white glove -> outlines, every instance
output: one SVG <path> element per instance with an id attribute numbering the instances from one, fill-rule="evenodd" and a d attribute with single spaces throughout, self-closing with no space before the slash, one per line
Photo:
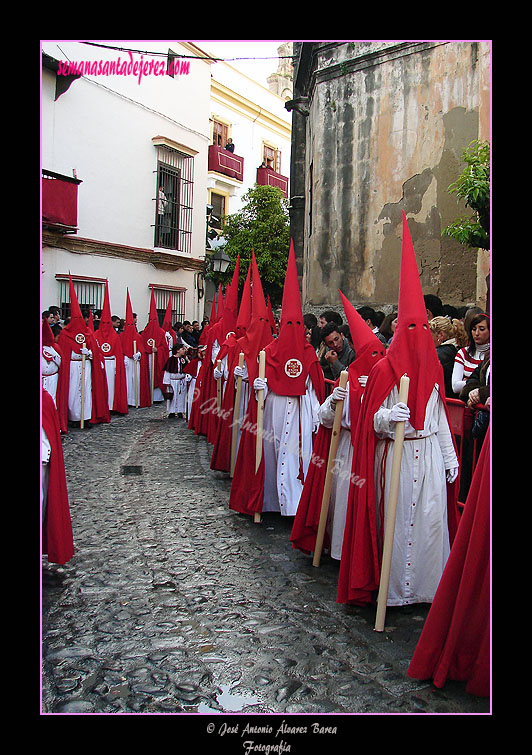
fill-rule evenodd
<path id="1" fill-rule="evenodd" d="M 389 418 L 391 422 L 396 422 L 407 421 L 410 417 L 410 411 L 407 405 L 403 402 L 399 402 L 390 409 L 390 413 Z"/>
<path id="2" fill-rule="evenodd" d="M 188 383 L 192 381 L 193 377 L 190 373 L 186 373 L 185 376 L 186 382 Z"/>
<path id="3" fill-rule="evenodd" d="M 255 378 L 253 385 L 255 391 L 264 390 L 266 396 L 267 386 L 267 378 L 261 378 L 257 377 L 259 378 Z"/>
<path id="4" fill-rule="evenodd" d="M 139 352 L 137 352 L 133 354 L 133 359 L 136 361 L 140 361 L 141 357 L 141 353 Z"/>
<path id="5" fill-rule="evenodd" d="M 458 475 L 459 468 L 457 467 L 455 468 L 447 469 L 446 478 L 449 483 L 453 483 L 457 479 Z"/>
<path id="6" fill-rule="evenodd" d="M 243 378 L 246 374 L 246 369 L 243 367 L 236 366 L 234 369 L 234 373 L 235 377 L 241 377 Z"/>
<path id="7" fill-rule="evenodd" d="M 218 369 L 218 367 L 216 367 L 213 372 L 214 379 L 217 380 L 223 377 L 223 371 Z"/>
<path id="8" fill-rule="evenodd" d="M 90 357 L 88 358 L 92 357 L 92 351 L 83 346 L 82 348 L 81 346 L 80 352 L 81 354 Z"/>
<path id="9" fill-rule="evenodd" d="M 345 401 L 347 397 L 347 389 L 343 388 L 338 385 L 333 390 L 331 394 L 331 403 L 335 403 L 338 401 Z"/>
<path id="10" fill-rule="evenodd" d="M 359 376 L 358 378 L 359 384 L 363 387 L 365 387 L 367 382 L 368 376 L 366 375 L 362 376 Z"/>

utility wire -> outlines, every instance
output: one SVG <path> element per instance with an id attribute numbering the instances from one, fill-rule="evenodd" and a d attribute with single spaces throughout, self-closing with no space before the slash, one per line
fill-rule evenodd
<path id="1" fill-rule="evenodd" d="M 292 59 L 295 57 L 290 55 L 282 56 L 250 57 L 244 57 L 222 58 L 214 56 L 200 56 L 179 54 L 172 52 L 175 57 L 203 60 L 209 60 L 213 62 L 223 62 L 243 60 L 263 60 L 286 59 Z M 126 48 L 85 41 L 81 41 L 82 44 L 123 52 L 130 52 L 139 54 L 166 57 L 168 53 L 137 50 L 137 49 Z"/>

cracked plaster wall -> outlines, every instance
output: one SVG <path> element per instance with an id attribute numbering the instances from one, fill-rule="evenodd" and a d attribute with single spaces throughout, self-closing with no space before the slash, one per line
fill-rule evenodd
<path id="1" fill-rule="evenodd" d="M 308 203 L 303 272 L 303 299 L 307 308 L 338 303 L 338 287 L 356 304 L 368 303 L 389 309 L 397 303 L 400 258 L 402 209 L 406 212 L 418 261 L 424 293 L 435 293 L 446 303 L 458 305 L 477 300 L 477 253 L 441 236 L 441 229 L 459 215 L 469 212 L 446 190 L 462 170 L 461 152 L 475 138 L 487 138 L 480 127 L 484 85 L 489 58 L 481 43 L 449 42 L 391 56 L 386 44 L 379 43 L 381 55 L 371 58 L 372 43 L 326 45 L 318 52 L 306 139 L 306 196 L 312 200 Z"/>

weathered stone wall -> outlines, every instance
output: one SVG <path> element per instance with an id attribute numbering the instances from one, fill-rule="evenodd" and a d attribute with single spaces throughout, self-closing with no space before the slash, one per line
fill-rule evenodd
<path id="1" fill-rule="evenodd" d="M 474 138 L 487 138 L 480 126 L 481 115 L 486 120 L 485 84 L 490 61 L 488 43 L 480 42 L 355 42 L 351 43 L 315 43 L 303 89 L 300 79 L 298 95 L 306 94 L 308 110 L 305 139 L 305 177 L 304 248 L 302 270 L 303 303 L 306 310 L 339 304 L 338 287 L 357 305 L 367 303 L 387 309 L 397 303 L 400 259 L 402 209 L 406 211 L 418 260 L 424 293 L 435 293 L 446 303 L 457 305 L 477 300 L 477 253 L 441 236 L 442 228 L 467 210 L 447 189 L 464 168 L 460 154 Z"/>

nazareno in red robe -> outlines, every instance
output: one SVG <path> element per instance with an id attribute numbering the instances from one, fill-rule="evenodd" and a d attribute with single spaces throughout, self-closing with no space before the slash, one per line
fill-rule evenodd
<path id="1" fill-rule="evenodd" d="M 154 371 L 153 380 L 153 386 L 162 390 L 164 373 L 164 366 L 169 356 L 168 343 L 166 339 L 166 332 L 159 324 L 153 287 L 151 293 L 150 311 L 148 323 L 140 335 L 144 344 L 144 348 L 148 361 L 148 370 L 150 374 L 150 365 L 153 364 Z"/>
<path id="2" fill-rule="evenodd" d="M 321 512 L 323 492 L 327 469 L 332 430 L 320 424 L 313 445 L 313 457 L 310 463 L 294 522 L 290 539 L 293 547 L 309 553 L 314 551 Z M 340 291 L 356 356 L 355 360 L 348 367 L 348 382 L 351 434 L 353 444 L 364 389 L 358 381 L 359 376 L 368 375 L 377 361 L 385 357 L 386 351 L 385 347 L 374 334 L 351 304 Z M 325 549 L 329 546 L 329 537 L 326 530 L 323 545 Z"/>
<path id="3" fill-rule="evenodd" d="M 231 460 L 232 430 L 234 404 L 236 393 L 234 369 L 238 364 L 240 349 L 240 339 L 244 337 L 251 320 L 251 265 L 249 265 L 246 280 L 244 286 L 235 329 L 235 333 L 230 333 L 222 345 L 218 356 L 221 360 L 227 355 L 227 367 L 228 379 L 222 399 L 222 410 L 218 418 L 216 435 L 214 440 L 210 468 L 220 471 L 230 472 Z"/>
<path id="4" fill-rule="evenodd" d="M 47 555 L 49 562 L 53 563 L 64 564 L 72 558 L 74 554 L 73 536 L 64 464 L 64 459 L 60 433 L 58 413 L 52 398 L 46 390 L 42 389 L 41 419 L 43 428 L 51 447 L 51 453 L 49 463 L 47 505 L 42 528 L 42 553 Z"/>
<path id="5" fill-rule="evenodd" d="M 141 354 L 139 374 L 139 407 L 147 407 L 152 405 L 151 396 L 149 372 L 148 358 L 141 335 L 138 332 L 133 317 L 133 312 L 128 289 L 126 295 L 126 320 L 124 328 L 120 335 L 120 339 L 124 356 L 132 360 L 135 350 Z"/>
<path id="6" fill-rule="evenodd" d="M 284 286 L 279 336 L 274 341 L 266 305 L 262 294 L 263 307 L 260 320 L 264 323 L 262 332 L 267 335 L 269 342 L 265 347 L 265 371 L 268 388 L 279 395 L 300 396 L 306 394 L 306 378 L 310 377 L 319 402 L 324 400 L 324 382 L 323 373 L 314 349 L 305 337 L 293 243 L 291 243 Z M 251 388 L 247 411 L 242 427 L 230 498 L 229 507 L 241 513 L 254 514 L 262 511 L 264 492 L 264 454 L 258 467 L 255 471 L 256 427 L 258 406 L 253 387 L 253 383 L 258 374 L 256 339 L 252 339 L 253 347 L 246 356 L 249 384 Z M 298 367 L 296 378 L 289 377 L 286 368 L 291 363 L 296 363 Z M 243 342 L 248 341 L 255 327 L 253 320 Z M 253 301 L 255 305 L 255 289 Z"/>
<path id="7" fill-rule="evenodd" d="M 112 324 L 108 288 L 106 284 L 103 308 L 99 328 L 95 333 L 95 337 L 105 361 L 105 356 L 115 356 L 115 375 L 113 404 L 110 410 L 123 414 L 128 414 L 126 376 L 124 362 L 124 358 L 120 336 L 114 328 Z"/>
<path id="8" fill-rule="evenodd" d="M 61 386 L 60 390 L 68 396 L 70 380 L 70 364 L 72 352 L 80 354 L 82 345 L 92 351 L 91 377 L 92 385 L 92 413 L 89 422 L 93 424 L 110 422 L 108 399 L 107 382 L 103 360 L 95 335 L 86 324 L 82 316 L 71 278 L 70 279 L 71 314 L 70 323 L 61 330 L 58 341 L 62 357 L 65 363 L 62 370 Z M 60 415 L 60 425 L 62 429 L 67 424 L 68 418 Z M 65 405 L 63 401 L 58 408 L 60 412 L 66 411 Z"/>
<path id="9" fill-rule="evenodd" d="M 490 434 L 488 430 L 473 476 L 471 485 L 450 554 L 420 637 L 407 672 L 408 677 L 420 679 L 432 679 L 435 686 L 441 689 L 448 679 L 466 682 L 466 691 L 474 695 L 488 697 L 490 693 L 490 502 L 491 481 L 490 477 L 491 447 Z"/>
<path id="10" fill-rule="evenodd" d="M 410 379 L 408 406 L 410 410 L 410 424 L 417 430 L 422 429 L 428 399 L 437 383 L 444 410 L 447 414 L 443 373 L 428 326 L 427 317 L 415 255 L 405 215 L 403 212 L 403 239 L 397 326 L 385 359 L 381 359 L 373 368 L 368 377 L 355 434 L 352 473 L 357 481 L 365 481 L 361 486 L 351 483 L 350 487 L 338 583 L 337 602 L 363 605 L 372 602 L 376 597 L 380 581 L 380 562 L 379 541 L 383 535 L 377 531 L 377 517 L 375 487 L 375 454 L 377 438 L 373 425 L 374 416 L 394 387 L 399 385 L 401 376 L 406 373 Z M 450 545 L 455 535 L 458 522 L 456 483 L 447 484 L 447 514 Z"/>

